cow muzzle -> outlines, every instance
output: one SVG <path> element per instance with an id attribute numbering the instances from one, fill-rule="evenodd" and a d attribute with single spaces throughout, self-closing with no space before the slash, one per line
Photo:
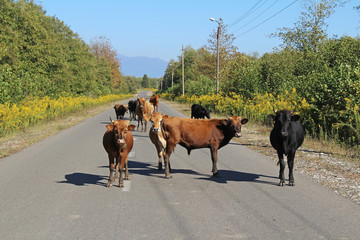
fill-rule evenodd
<path id="1" fill-rule="evenodd" d="M 283 137 L 287 137 L 288 136 L 288 132 L 286 131 L 282 131 L 281 134 Z"/>
<path id="2" fill-rule="evenodd" d="M 235 137 L 241 137 L 242 136 L 241 132 L 237 132 L 236 134 L 235 132 Z"/>
<path id="3" fill-rule="evenodd" d="M 153 132 L 159 132 L 159 128 L 153 128 Z"/>

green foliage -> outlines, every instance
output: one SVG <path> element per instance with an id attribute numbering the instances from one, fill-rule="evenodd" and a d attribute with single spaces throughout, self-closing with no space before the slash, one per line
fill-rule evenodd
<path id="1" fill-rule="evenodd" d="M 142 79 L 141 86 L 144 88 L 149 88 L 150 83 L 149 85 L 149 79 L 147 75 L 145 73 Z"/>
<path id="2" fill-rule="evenodd" d="M 89 47 L 83 40 L 58 18 L 45 15 L 45 11 L 31 0 L 0 0 L 0 103 L 16 103 L 29 96 L 35 96 L 42 97 L 46 96 L 55 97 L 59 96 L 64 92 L 74 95 L 80 95 L 97 96 L 114 92 L 112 81 L 113 77 L 110 64 L 103 60 L 97 60 Z"/>

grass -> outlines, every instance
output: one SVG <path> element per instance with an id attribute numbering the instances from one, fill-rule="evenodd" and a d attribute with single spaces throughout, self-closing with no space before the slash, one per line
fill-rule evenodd
<path id="1" fill-rule="evenodd" d="M 46 121 L 9 134 L 0 138 L 0 159 L 5 157 L 13 154 L 25 148 L 30 146 L 35 143 L 47 137 L 52 136 L 61 131 L 77 124 L 84 120 L 94 116 L 113 107 L 116 102 L 111 102 L 100 106 L 87 108 L 77 112 L 68 115 L 64 117 L 49 121 Z"/>

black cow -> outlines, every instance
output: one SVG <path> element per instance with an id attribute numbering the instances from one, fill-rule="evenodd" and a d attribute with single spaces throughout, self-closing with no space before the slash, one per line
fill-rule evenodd
<path id="1" fill-rule="evenodd" d="M 199 119 L 200 118 L 205 119 L 205 115 L 209 120 L 210 118 L 210 113 L 211 111 L 198 104 L 193 104 L 191 108 L 191 118 Z"/>
<path id="2" fill-rule="evenodd" d="M 268 115 L 269 118 L 275 122 L 272 130 L 270 134 L 270 141 L 272 146 L 277 150 L 280 166 L 279 178 L 280 180 L 279 186 L 283 186 L 285 182 L 284 172 L 285 164 L 283 155 L 285 154 L 287 157 L 288 166 L 289 170 L 289 185 L 294 186 L 293 168 L 294 164 L 294 159 L 296 150 L 301 146 L 304 140 L 305 133 L 303 127 L 299 121 L 300 117 L 299 115 L 295 115 L 289 110 L 274 111 L 276 115 Z"/>
<path id="3" fill-rule="evenodd" d="M 130 117 L 130 121 L 134 120 L 132 119 L 136 120 L 136 112 L 135 114 L 137 102 L 139 100 L 131 100 L 128 102 L 128 106 Z"/>

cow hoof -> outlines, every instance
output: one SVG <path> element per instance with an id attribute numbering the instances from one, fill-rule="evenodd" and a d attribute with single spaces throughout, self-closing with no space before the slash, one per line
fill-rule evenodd
<path id="1" fill-rule="evenodd" d="M 110 182 L 108 182 L 106 186 L 107 187 L 112 187 L 112 183 Z"/>
<path id="2" fill-rule="evenodd" d="M 158 169 L 158 170 L 162 170 L 163 169 L 161 164 L 160 166 L 159 164 Z"/>
<path id="3" fill-rule="evenodd" d="M 170 175 L 166 175 L 165 178 L 168 179 L 172 179 L 172 175 L 168 174 Z"/>
<path id="4" fill-rule="evenodd" d="M 213 176 L 216 177 L 220 176 L 219 175 L 219 173 L 217 172 L 213 172 Z"/>
<path id="5" fill-rule="evenodd" d="M 281 180 L 279 184 L 279 186 L 284 186 L 285 181 Z"/>
<path id="6" fill-rule="evenodd" d="M 289 186 L 295 186 L 295 185 L 294 181 L 290 181 L 292 182 L 289 182 Z"/>

